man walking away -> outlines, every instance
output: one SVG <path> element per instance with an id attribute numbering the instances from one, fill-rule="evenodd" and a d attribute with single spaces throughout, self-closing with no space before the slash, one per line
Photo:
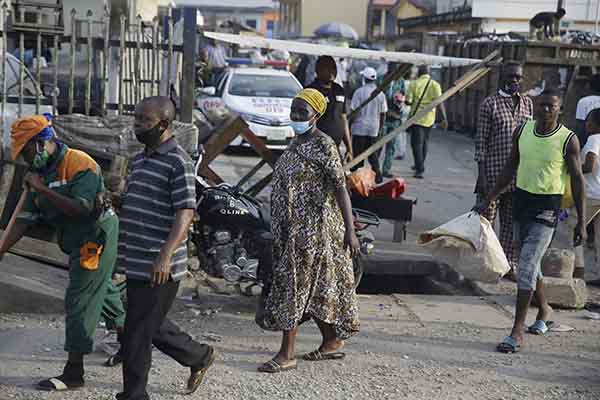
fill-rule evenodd
<path id="1" fill-rule="evenodd" d="M 440 84 L 431 78 L 429 66 L 425 65 L 420 65 L 418 71 L 419 77 L 411 83 L 409 87 L 406 101 L 411 107 L 411 117 L 441 96 L 442 92 Z M 427 156 L 430 131 L 436 120 L 436 111 L 434 109 L 408 129 L 411 139 L 411 143 L 413 154 L 415 165 L 414 163 L 415 178 L 422 179 L 425 171 L 425 161 Z M 442 115 L 442 129 L 447 130 L 448 124 L 444 105 L 440 104 L 439 108 Z"/>
<path id="2" fill-rule="evenodd" d="M 376 142 L 384 126 L 385 120 L 385 116 L 388 110 L 386 99 L 384 93 L 379 93 L 377 97 L 360 109 L 355 117 L 351 127 L 352 141 L 352 145 L 355 155 L 359 155 Z M 352 99 L 351 106 L 351 111 L 355 110 L 368 99 L 376 88 L 377 73 L 374 68 L 368 67 L 361 72 L 363 79 L 363 86 L 356 91 Z M 368 158 L 369 162 L 376 175 L 376 183 L 382 183 L 382 176 L 379 164 L 379 151 L 372 153 Z M 362 162 L 355 167 L 359 168 L 363 166 Z"/>
<path id="3" fill-rule="evenodd" d="M 515 231 L 520 248 L 517 282 L 518 287 L 515 322 L 511 333 L 497 347 L 498 352 L 511 353 L 519 351 L 523 347 L 526 317 L 533 295 L 535 295 L 539 310 L 535 323 L 528 328 L 529 333 L 544 335 L 548 330 L 547 322 L 552 312 L 545 297 L 543 277 L 541 271 L 541 260 L 550 244 L 555 231 L 561 200 L 570 176 L 571 185 L 578 216 L 577 225 L 574 232 L 574 247 L 579 246 L 586 239 L 585 218 L 585 198 L 584 179 L 581 166 L 579 142 L 575 134 L 558 122 L 561 108 L 560 91 L 553 89 L 548 89 L 536 99 L 535 110 L 535 121 L 529 121 L 522 125 L 515 131 L 513 147 L 509 158 L 495 186 L 483 201 L 473 209 L 481 214 L 508 189 L 516 172 L 516 190 L 514 196 L 514 215 Z"/>
<path id="4" fill-rule="evenodd" d="M 327 100 L 327 108 L 324 114 L 317 122 L 317 128 L 332 138 L 338 148 L 343 140 L 346 148 L 346 161 L 350 161 L 353 157 L 353 152 L 346 112 L 346 100 L 344 88 L 335 82 L 336 77 L 338 72 L 335 60 L 330 56 L 320 56 L 316 63 L 316 80 L 309 85 L 308 88 L 314 88 L 323 94 Z"/>
<path id="5" fill-rule="evenodd" d="M 208 39 L 207 43 L 202 53 L 204 61 L 207 63 L 211 75 L 210 84 L 216 87 L 227 66 L 227 57 L 226 52 L 222 45 L 217 43 L 214 39 Z"/>
<path id="6" fill-rule="evenodd" d="M 386 116 L 385 127 L 385 135 L 390 134 L 399 127 L 402 123 L 406 121 L 410 112 L 410 108 L 405 103 L 405 95 L 407 91 L 407 85 L 404 78 L 399 78 L 401 79 L 392 81 L 386 91 L 386 100 L 388 104 L 388 112 Z M 386 144 L 383 165 L 383 176 L 390 179 L 392 176 L 391 172 L 392 164 L 397 153 L 401 160 L 404 158 L 406 149 L 406 132 L 401 132 L 396 139 L 391 141 Z M 398 64 L 394 63 L 389 65 L 392 72 L 398 68 Z"/>
<path id="7" fill-rule="evenodd" d="M 586 132 L 586 121 L 589 114 L 592 110 L 600 108 L 600 74 L 596 74 L 591 77 L 589 84 L 592 94 L 582 98 L 578 101 L 576 109 L 576 133 L 580 141 L 580 145 L 584 147 L 587 141 L 588 132 Z"/>
<path id="8" fill-rule="evenodd" d="M 118 400 L 149 400 L 146 389 L 153 345 L 191 371 L 187 387 L 188 393 L 194 392 L 202 381 L 204 375 L 215 359 L 214 349 L 207 345 L 197 343 L 168 319 L 167 315 L 177 293 L 180 281 L 187 272 L 187 252 L 186 241 L 189 227 L 194 216 L 196 199 L 193 165 L 187 153 L 178 145 L 170 128 L 175 114 L 173 103 L 166 97 L 149 97 L 136 106 L 134 128 L 137 139 L 145 146 L 145 150 L 134 158 L 121 210 L 121 229 L 119 241 L 119 266 L 124 267 L 127 278 L 127 313 L 123 346 L 124 357 L 123 368 L 124 391 L 116 396 Z"/>
<path id="9" fill-rule="evenodd" d="M 475 191 L 479 202 L 485 198 L 489 190 L 495 186 L 504 166 L 511 155 L 513 140 L 513 133 L 515 129 L 533 117 L 533 101 L 528 97 L 520 94 L 521 84 L 523 77 L 523 67 L 519 64 L 512 61 L 503 66 L 499 92 L 484 99 L 480 107 L 475 141 L 476 145 L 475 158 L 479 168 L 479 173 Z M 500 220 L 500 242 L 511 266 L 512 270 L 508 276 L 513 279 L 518 257 L 513 238 L 513 195 L 515 188 L 514 178 L 509 187 L 482 215 L 492 223 L 499 212 Z"/>

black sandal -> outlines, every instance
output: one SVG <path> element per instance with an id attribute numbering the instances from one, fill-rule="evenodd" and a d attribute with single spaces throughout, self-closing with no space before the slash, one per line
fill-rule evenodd
<path id="1" fill-rule="evenodd" d="M 265 373 L 279 373 L 287 371 L 297 369 L 297 361 L 295 360 L 287 365 L 283 365 L 274 360 L 271 360 L 258 367 L 258 371 Z"/>
<path id="2" fill-rule="evenodd" d="M 337 360 L 341 360 L 345 358 L 346 354 L 342 352 L 334 352 L 324 353 L 318 350 L 315 350 L 303 356 L 304 361 L 318 361 Z"/>
<path id="3" fill-rule="evenodd" d="M 114 367 L 119 365 L 123 362 L 123 358 L 120 349 L 118 352 L 111 356 L 105 361 L 104 366 L 109 367 Z"/>
<path id="4" fill-rule="evenodd" d="M 84 386 L 84 382 L 83 378 L 80 380 L 74 381 L 70 381 L 61 376 L 57 377 L 51 378 L 37 382 L 36 389 L 44 391 L 54 391 L 58 392 L 78 389 Z"/>

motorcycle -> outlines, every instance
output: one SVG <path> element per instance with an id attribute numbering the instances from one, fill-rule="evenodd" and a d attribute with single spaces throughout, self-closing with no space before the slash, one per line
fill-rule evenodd
<path id="1" fill-rule="evenodd" d="M 262 283 L 269 278 L 272 267 L 272 257 L 271 250 L 273 239 L 271 228 L 270 214 L 259 200 L 242 192 L 240 188 L 225 184 L 212 186 L 199 174 L 204 152 L 200 151 L 194 155 L 197 196 L 196 208 L 198 217 L 193 224 L 191 238 L 196 248 L 202 269 L 211 276 L 221 277 L 230 282 L 252 281 Z M 353 209 L 355 230 L 360 244 L 360 255 L 352 259 L 355 278 L 355 286 L 357 287 L 364 273 L 364 257 L 372 253 L 374 246 L 374 236 L 367 228 L 379 226 L 380 220 L 375 214 L 364 210 Z"/>

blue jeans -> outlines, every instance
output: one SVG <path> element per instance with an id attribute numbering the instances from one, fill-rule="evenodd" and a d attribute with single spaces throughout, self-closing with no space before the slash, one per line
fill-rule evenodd
<path id="1" fill-rule="evenodd" d="M 556 228 L 534 221 L 518 221 L 514 220 L 514 226 L 515 240 L 520 250 L 517 275 L 517 286 L 519 290 L 535 290 L 538 280 L 542 279 L 541 262 L 543 257 L 551 243 Z"/>

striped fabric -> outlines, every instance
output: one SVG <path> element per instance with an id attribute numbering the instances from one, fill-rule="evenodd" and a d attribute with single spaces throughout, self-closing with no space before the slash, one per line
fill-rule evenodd
<path id="1" fill-rule="evenodd" d="M 196 198 L 195 191 L 195 182 L 192 162 L 185 150 L 178 145 L 176 140 L 172 138 L 163 144 L 151 154 L 140 153 L 133 159 L 131 173 L 127 182 L 120 215 L 120 227 L 118 269 L 126 274 L 129 279 L 150 280 L 153 264 L 170 234 L 175 218 L 176 211 L 182 209 L 195 209 Z M 187 272 L 187 248 L 185 240 L 172 256 L 171 278 L 179 281 Z"/>

